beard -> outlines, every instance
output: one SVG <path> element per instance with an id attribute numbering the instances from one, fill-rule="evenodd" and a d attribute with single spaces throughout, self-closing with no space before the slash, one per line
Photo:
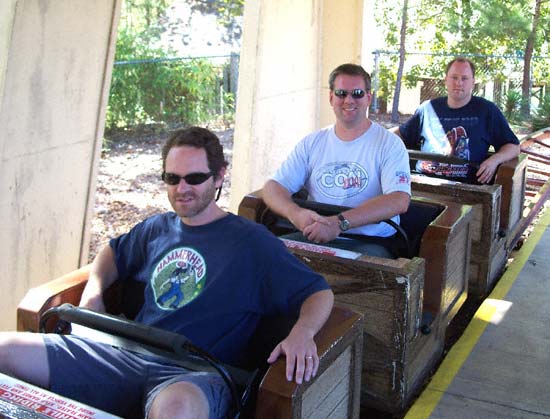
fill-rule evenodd
<path id="1" fill-rule="evenodd" d="M 184 193 L 178 193 L 174 191 L 174 193 L 169 195 L 169 200 L 174 211 L 182 218 L 191 218 L 200 214 L 204 211 L 213 203 L 216 192 L 216 188 L 214 182 L 209 182 L 209 185 L 202 192 L 188 191 Z"/>

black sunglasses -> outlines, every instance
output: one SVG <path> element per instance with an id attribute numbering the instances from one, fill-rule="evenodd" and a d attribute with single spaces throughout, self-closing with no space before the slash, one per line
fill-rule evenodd
<path id="1" fill-rule="evenodd" d="M 335 89 L 334 91 L 334 95 L 342 99 L 346 98 L 349 94 L 351 95 L 353 99 L 360 99 L 364 97 L 366 93 L 366 91 L 362 89 L 354 89 L 350 91 L 342 89 Z"/>
<path id="2" fill-rule="evenodd" d="M 189 185 L 198 185 L 204 183 L 208 179 L 213 176 L 214 172 L 209 172 L 205 173 L 199 172 L 191 173 L 184 176 L 180 176 L 176 174 L 172 173 L 163 172 L 161 178 L 166 184 L 174 186 L 179 184 L 182 179 Z"/>

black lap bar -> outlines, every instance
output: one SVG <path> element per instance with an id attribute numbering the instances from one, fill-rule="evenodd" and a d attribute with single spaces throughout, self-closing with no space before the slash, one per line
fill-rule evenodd
<path id="1" fill-rule="evenodd" d="M 154 327 L 147 326 L 143 324 L 116 316 L 97 312 L 83 308 L 74 306 L 67 303 L 49 310 L 41 318 L 40 329 L 43 333 L 45 324 L 48 319 L 51 315 L 57 315 L 60 320 L 79 324 L 86 327 L 116 336 L 122 337 L 128 339 L 159 349 L 177 354 L 185 353 L 187 351 L 199 354 L 203 351 L 199 348 L 195 347 L 185 336 Z"/>
<path id="2" fill-rule="evenodd" d="M 56 307 L 51 308 L 44 313 L 40 320 L 40 331 L 44 332 L 46 323 L 50 317 L 57 316 L 60 321 L 78 324 L 104 333 L 133 341 L 146 346 L 154 350 L 161 350 L 177 357 L 170 357 L 176 360 L 180 358 L 194 365 L 196 370 L 214 370 L 219 373 L 231 390 L 237 412 L 242 411 L 242 399 L 236 386 L 245 388 L 245 393 L 250 392 L 248 388 L 257 371 L 251 372 L 225 364 L 221 362 L 202 349 L 192 344 L 190 340 L 183 335 L 158 328 L 145 325 L 134 321 L 104 313 L 97 312 L 66 303 Z"/>
<path id="3" fill-rule="evenodd" d="M 300 207 L 312 210 L 323 216 L 329 216 L 336 215 L 344 211 L 351 209 L 351 207 L 330 204 L 317 202 L 294 197 L 293 200 Z M 402 239 L 404 250 L 404 256 L 410 258 L 414 256 L 411 247 L 409 238 L 406 232 L 401 226 L 390 219 L 380 221 L 389 225 L 395 229 L 397 234 Z M 384 239 L 374 236 L 366 236 L 358 234 L 342 233 L 341 232 L 340 237 L 345 237 L 359 241 L 376 242 L 376 239 L 381 240 Z"/>

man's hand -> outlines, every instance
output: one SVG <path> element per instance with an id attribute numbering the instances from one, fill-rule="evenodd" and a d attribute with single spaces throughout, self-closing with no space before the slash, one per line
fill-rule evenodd
<path id="1" fill-rule="evenodd" d="M 271 364 L 275 362 L 281 355 L 285 355 L 286 359 L 286 377 L 288 381 L 292 381 L 294 377 L 297 384 L 301 384 L 304 380 L 307 382 L 318 373 L 319 359 L 316 345 L 313 339 L 314 332 L 307 328 L 296 325 L 284 340 L 279 343 L 271 353 L 267 361 Z"/>
<path id="2" fill-rule="evenodd" d="M 317 348 L 313 338 L 328 318 L 333 306 L 334 297 L 331 289 L 326 289 L 315 293 L 311 295 L 304 301 L 300 310 L 300 315 L 296 323 L 286 338 L 277 345 L 268 358 L 268 363 L 273 363 L 282 355 L 286 355 L 286 379 L 291 382 L 294 377 L 297 384 L 301 384 L 303 380 L 308 381 L 317 374 L 319 366 L 319 358 L 317 352 Z"/>
<path id="3" fill-rule="evenodd" d="M 83 294 L 80 301 L 79 306 L 85 308 L 92 310 L 96 312 L 106 312 L 106 310 L 103 299 L 102 294 L 98 295 L 90 296 Z"/>
<path id="4" fill-rule="evenodd" d="M 488 183 L 492 180 L 498 167 L 499 163 L 495 159 L 489 158 L 482 162 L 476 174 L 478 182 L 483 184 Z"/>
<path id="5" fill-rule="evenodd" d="M 99 251 L 91 265 L 89 277 L 80 300 L 79 306 L 85 308 L 99 312 L 105 312 L 105 306 L 103 300 L 103 291 L 109 287 L 118 277 L 118 273 L 115 261 L 114 252 L 108 244 Z"/>
<path id="6" fill-rule="evenodd" d="M 312 224 L 308 225 L 303 231 L 304 236 L 309 240 L 316 243 L 326 243 L 331 241 L 335 239 L 341 232 L 337 218 L 334 216 L 329 217 L 321 217 L 321 219 Z"/>
<path id="7" fill-rule="evenodd" d="M 303 232 L 307 228 L 312 225 L 318 222 L 324 223 L 326 218 L 318 214 L 315 211 L 303 208 L 297 206 L 295 211 L 291 212 L 293 213 L 289 215 L 289 221 L 299 230 Z"/>
<path id="8" fill-rule="evenodd" d="M 521 150 L 519 144 L 513 144 L 509 143 L 503 145 L 497 152 L 487 159 L 481 163 L 480 167 L 476 174 L 477 180 L 481 183 L 489 183 L 493 178 L 495 174 L 499 164 L 503 163 L 512 159 L 518 156 Z"/>

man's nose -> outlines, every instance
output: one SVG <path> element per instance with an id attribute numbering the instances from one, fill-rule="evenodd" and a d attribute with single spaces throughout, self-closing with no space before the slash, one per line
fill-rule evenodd
<path id="1" fill-rule="evenodd" d="M 344 103 L 350 103 L 354 102 L 354 100 L 351 93 L 348 93 L 344 99 Z"/>
<path id="2" fill-rule="evenodd" d="M 177 186 L 177 190 L 178 192 L 188 190 L 190 189 L 191 185 L 190 185 L 182 178 L 181 178 Z"/>

